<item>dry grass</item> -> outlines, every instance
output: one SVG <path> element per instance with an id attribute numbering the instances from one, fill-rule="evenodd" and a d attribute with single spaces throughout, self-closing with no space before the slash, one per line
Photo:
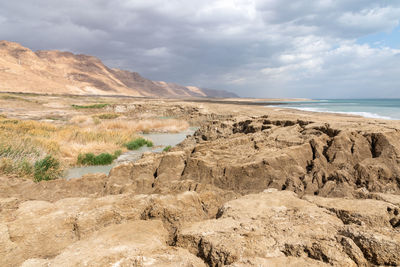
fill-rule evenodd
<path id="1" fill-rule="evenodd" d="M 57 149 L 49 145 L 46 149 L 43 145 L 42 140 L 31 137 L 29 134 L 25 134 L 20 131 L 12 131 L 16 128 L 14 123 L 10 124 L 0 119 L 0 173 L 15 174 L 19 176 L 31 176 L 33 173 L 33 167 L 35 162 L 44 157 L 49 153 L 53 153 Z M 10 129 L 6 129 L 4 128 L 10 125 Z"/>
<path id="2" fill-rule="evenodd" d="M 30 102 L 32 101 L 26 98 L 17 96 L 10 94 L 0 94 L 0 99 L 6 100 L 10 100 L 23 101 Z"/>
<path id="3" fill-rule="evenodd" d="M 116 119 L 116 118 L 120 117 L 120 114 L 114 113 L 102 113 L 104 114 L 100 114 L 94 115 L 94 117 L 99 119 L 106 120 Z"/>
<path id="4" fill-rule="evenodd" d="M 10 173 L 22 176 L 30 176 L 33 174 L 27 171 L 36 162 L 44 158 L 48 155 L 51 155 L 61 162 L 61 167 L 64 168 L 75 165 L 79 154 L 90 153 L 100 154 L 101 153 L 113 153 L 118 150 L 126 151 L 125 144 L 137 136 L 138 132 L 177 132 L 185 130 L 189 127 L 188 123 L 183 121 L 172 119 L 162 120 L 158 119 L 142 120 L 135 121 L 131 120 L 113 119 L 102 121 L 97 121 L 90 116 L 75 116 L 65 125 L 54 125 L 50 123 L 34 121 L 10 119 L 0 117 L 0 172 L 5 173 Z"/>
<path id="5" fill-rule="evenodd" d="M 100 124 L 100 126 L 106 129 L 131 130 L 135 132 L 140 132 L 145 133 L 154 131 L 159 132 L 174 132 L 174 133 L 183 131 L 189 128 L 189 124 L 185 121 L 173 119 L 145 119 L 147 120 L 129 121 L 121 120 L 105 121 Z"/>
<path id="6" fill-rule="evenodd" d="M 71 124 L 80 125 L 82 126 L 89 125 L 93 124 L 93 118 L 89 116 L 85 115 L 78 115 L 73 117 L 72 117 L 69 122 Z"/>

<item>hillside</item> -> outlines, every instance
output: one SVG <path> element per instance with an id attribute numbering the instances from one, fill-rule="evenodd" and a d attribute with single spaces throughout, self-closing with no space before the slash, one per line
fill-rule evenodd
<path id="1" fill-rule="evenodd" d="M 17 43 L 5 41 L 0 41 L 0 91 L 5 92 L 21 92 L 34 93 L 57 94 L 98 95 L 123 95 L 147 97 L 228 97 L 237 96 L 229 92 L 217 90 L 207 90 L 192 86 L 184 86 L 176 84 L 159 81 L 154 81 L 144 78 L 138 73 L 124 70 L 107 68 L 97 57 L 82 55 L 76 55 L 70 52 L 52 51 L 33 51 Z"/>

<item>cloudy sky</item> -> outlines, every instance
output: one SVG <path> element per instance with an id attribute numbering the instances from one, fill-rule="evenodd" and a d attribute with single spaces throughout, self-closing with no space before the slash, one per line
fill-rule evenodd
<path id="1" fill-rule="evenodd" d="M 18 42 L 34 50 L 58 49 L 98 56 L 109 66 L 138 72 L 147 78 L 209 88 L 230 90 L 242 96 L 261 97 L 301 97 L 324 98 L 385 97 L 400 97 L 400 1 L 370 0 L 206 0 L 197 1 L 169 0 L 26 0 L 8 1 L 0 1 L 0 39 Z"/>

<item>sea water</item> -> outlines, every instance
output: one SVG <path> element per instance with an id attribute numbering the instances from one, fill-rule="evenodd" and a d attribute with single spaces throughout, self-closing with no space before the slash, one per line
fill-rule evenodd
<path id="1" fill-rule="evenodd" d="M 344 114 L 357 115 L 369 118 L 383 119 L 400 120 L 400 99 L 323 99 L 317 99 L 317 100 L 289 102 L 280 102 L 279 107 L 290 108 L 307 111 L 318 112 L 324 112 Z"/>

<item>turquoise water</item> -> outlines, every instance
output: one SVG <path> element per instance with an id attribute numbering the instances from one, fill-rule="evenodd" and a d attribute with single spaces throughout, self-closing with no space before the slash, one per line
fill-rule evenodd
<path id="1" fill-rule="evenodd" d="M 385 119 L 400 120 L 400 99 L 327 99 L 323 100 L 316 100 L 300 102 L 282 102 L 282 105 L 276 107 L 292 108 L 300 110 L 316 112 L 328 112 L 333 113 L 357 115 L 369 118 Z"/>

